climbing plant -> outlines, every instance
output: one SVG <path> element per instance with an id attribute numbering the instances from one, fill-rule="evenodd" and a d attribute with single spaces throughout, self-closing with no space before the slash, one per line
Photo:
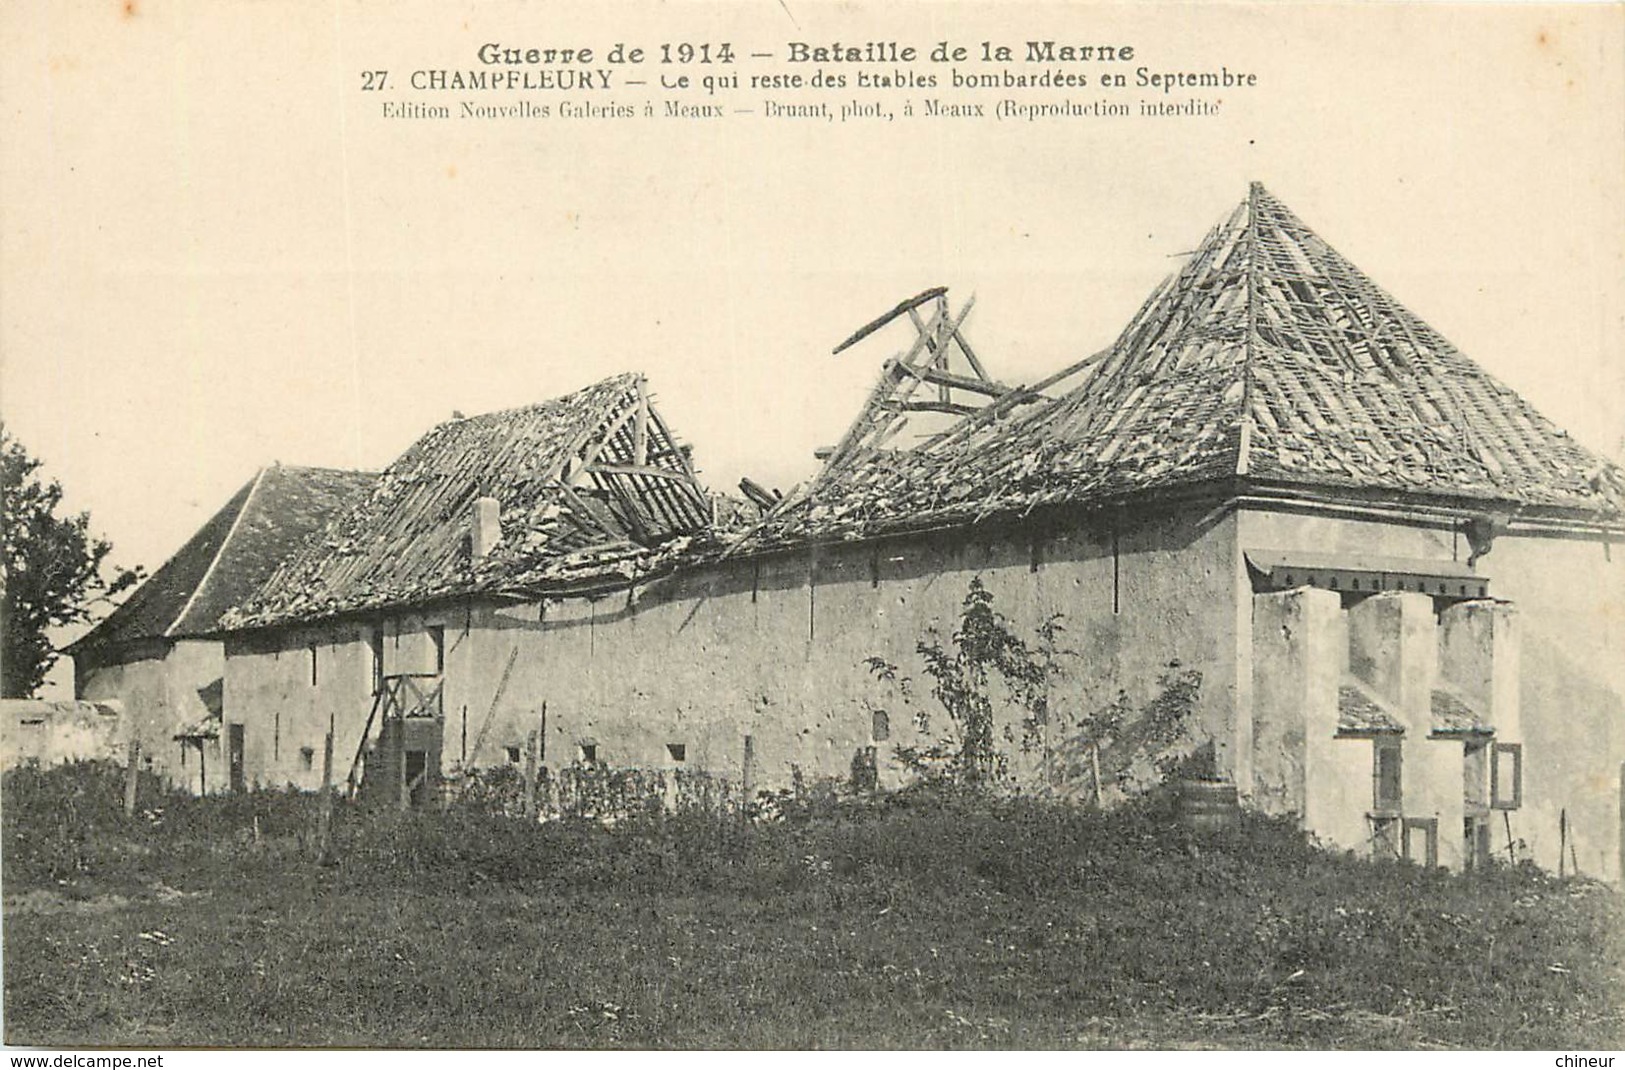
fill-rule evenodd
<path id="1" fill-rule="evenodd" d="M 994 606 L 994 597 L 978 575 L 970 581 L 955 628 L 946 639 L 933 628 L 916 645 L 936 709 L 917 701 L 911 680 L 895 664 L 874 655 L 865 662 L 877 680 L 891 684 L 902 704 L 911 708 L 913 723 L 923 733 L 931 733 L 934 722 L 943 731 L 934 742 L 923 746 L 898 744 L 896 754 L 906 767 L 923 776 L 946 779 L 973 789 L 988 789 L 1008 776 L 1008 747 L 1033 748 L 1048 718 L 1050 684 L 1060 672 L 1058 639 L 1063 629 L 1059 613 L 1039 626 L 1031 643 L 1018 635 Z M 999 707 L 1007 702 L 1015 707 L 1013 716 L 1000 725 Z M 872 711 L 889 715 L 889 711 L 871 705 Z"/>

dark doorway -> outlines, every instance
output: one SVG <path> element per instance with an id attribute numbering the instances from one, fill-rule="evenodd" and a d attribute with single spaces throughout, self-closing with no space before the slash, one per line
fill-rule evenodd
<path id="1" fill-rule="evenodd" d="M 244 748 L 244 725 L 236 723 L 227 725 L 228 739 L 229 790 L 234 793 L 246 792 Z"/>
<path id="2" fill-rule="evenodd" d="M 418 750 L 407 750 L 404 756 L 404 767 L 406 790 L 412 806 L 422 806 L 430 801 L 431 787 L 428 775 L 428 755 L 426 751 Z"/>

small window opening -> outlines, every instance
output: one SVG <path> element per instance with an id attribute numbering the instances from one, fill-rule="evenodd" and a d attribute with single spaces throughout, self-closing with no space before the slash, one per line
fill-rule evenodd
<path id="1" fill-rule="evenodd" d="M 383 690 L 384 666 L 384 632 L 382 627 L 375 627 L 370 630 L 369 637 L 369 645 L 371 660 L 371 672 L 372 694 L 376 695 Z"/>
<path id="2" fill-rule="evenodd" d="M 1405 818 L 1403 824 L 1402 857 L 1407 860 L 1421 863 L 1429 867 L 1438 866 L 1438 818 Z"/>
<path id="3" fill-rule="evenodd" d="M 1491 808 L 1503 810 L 1512 810 L 1521 808 L 1522 782 L 1522 743 L 1494 743 L 1491 753 L 1490 772 Z"/>
<path id="4" fill-rule="evenodd" d="M 515 744 L 505 747 L 508 764 L 519 764 L 521 760 L 521 748 Z"/>
<path id="5" fill-rule="evenodd" d="M 428 629 L 433 648 L 434 662 L 434 673 L 443 675 L 445 667 L 445 628 L 441 626 L 434 626 Z"/>
<path id="6" fill-rule="evenodd" d="M 686 761 L 686 744 L 682 743 L 668 743 L 666 746 L 669 756 L 673 762 L 682 762 Z"/>
<path id="7" fill-rule="evenodd" d="M 1474 815 L 1470 814 L 1464 818 L 1464 841 L 1466 865 L 1470 868 L 1481 868 L 1489 864 L 1492 855 L 1491 836 L 1492 829 L 1488 818 L 1480 814 Z"/>
<path id="8" fill-rule="evenodd" d="M 1467 741 L 1464 745 L 1464 809 L 1469 816 L 1482 813 L 1489 808 L 1488 781 L 1488 743 L 1481 741 Z"/>
<path id="9" fill-rule="evenodd" d="M 1374 743 L 1373 785 L 1374 789 L 1373 808 L 1378 813 L 1394 814 L 1402 811 L 1401 745 L 1399 739 L 1376 739 Z"/>
<path id="10" fill-rule="evenodd" d="M 579 744 L 581 761 L 585 763 L 594 763 L 598 761 L 598 748 L 596 744 L 588 743 Z"/>
<path id="11" fill-rule="evenodd" d="M 300 766 L 302 770 L 307 771 L 313 770 L 314 760 L 314 748 L 309 746 L 300 748 Z"/>
<path id="12" fill-rule="evenodd" d="M 872 713 L 872 740 L 876 742 L 883 742 L 888 740 L 890 735 L 888 711 L 875 709 Z"/>

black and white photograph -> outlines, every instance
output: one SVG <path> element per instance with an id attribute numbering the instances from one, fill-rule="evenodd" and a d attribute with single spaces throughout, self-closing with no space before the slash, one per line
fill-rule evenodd
<path id="1" fill-rule="evenodd" d="M 0 449 L 5 525 L 0 712 L 1 1038 L 11 1067 L 198 1068 L 294 1049 L 326 1066 L 375 1053 L 508 1064 L 520 1052 L 1003 1051 L 1178 1054 L 1397 1051 L 1457 1065 L 1611 1067 L 1625 1040 L 1625 9 L 1613 3 L 1249 3 L 379 0 L 14 0 L 0 8 Z"/>

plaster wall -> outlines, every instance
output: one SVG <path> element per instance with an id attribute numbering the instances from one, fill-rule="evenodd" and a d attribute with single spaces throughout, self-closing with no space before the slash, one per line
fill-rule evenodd
<path id="1" fill-rule="evenodd" d="M 559 767 L 594 746 L 598 760 L 622 767 L 669 768 L 678 764 L 667 745 L 682 744 L 684 766 L 739 776 L 746 735 L 752 735 L 757 786 L 774 789 L 801 777 L 847 777 L 855 757 L 872 745 L 883 785 L 902 777 L 894 747 L 935 739 L 943 714 L 926 734 L 912 724 L 917 708 L 935 709 L 914 645 L 934 627 L 947 643 L 972 577 L 980 575 L 1001 612 L 1024 637 L 1056 613 L 1065 618 L 1061 645 L 1077 652 L 1053 690 L 1051 727 L 1110 702 L 1122 689 L 1137 703 L 1150 699 L 1171 659 L 1203 673 L 1198 730 L 1219 740 L 1221 766 L 1231 755 L 1235 693 L 1234 537 L 1230 520 L 1142 519 L 1076 525 L 1063 530 L 968 531 L 801 550 L 787 555 L 733 560 L 603 597 L 501 605 L 484 602 L 383 620 L 262 634 L 232 643 L 227 674 L 227 718 L 246 720 L 250 779 L 314 787 L 321 772 L 289 767 L 291 748 L 320 745 L 329 712 L 336 715 L 340 780 L 360 739 L 370 701 L 369 626 L 386 629 L 386 672 L 419 671 L 428 666 L 430 627 L 445 628 L 444 766 L 499 764 L 546 720 L 544 762 Z M 1031 783 L 1052 777 L 1053 736 L 1024 753 L 1016 730 L 1012 766 Z M 914 706 L 873 676 L 864 661 L 881 657 L 913 679 Z M 316 685 L 311 684 L 305 650 L 314 641 L 321 652 Z M 267 752 L 273 717 L 280 726 L 282 757 Z M 877 710 L 886 713 L 885 738 L 877 738 Z"/>
<path id="2" fill-rule="evenodd" d="M 112 661 L 86 657 L 75 659 L 75 696 L 86 701 L 118 700 L 125 707 L 120 742 L 123 747 L 132 736 L 140 741 L 144 764 L 173 784 L 192 791 L 215 790 L 226 783 L 226 771 L 219 757 L 219 742 L 205 743 L 205 767 L 209 783 L 202 782 L 196 746 L 185 746 L 174 738 L 177 730 L 205 719 L 212 712 L 210 703 L 222 681 L 225 665 L 224 645 L 216 640 L 157 640 L 120 651 Z"/>
<path id="3" fill-rule="evenodd" d="M 120 743 L 122 713 L 116 703 L 67 702 L 30 699 L 0 699 L 0 768 L 8 769 L 30 763 L 46 766 L 83 760 L 110 760 L 123 762 L 125 753 Z"/>

